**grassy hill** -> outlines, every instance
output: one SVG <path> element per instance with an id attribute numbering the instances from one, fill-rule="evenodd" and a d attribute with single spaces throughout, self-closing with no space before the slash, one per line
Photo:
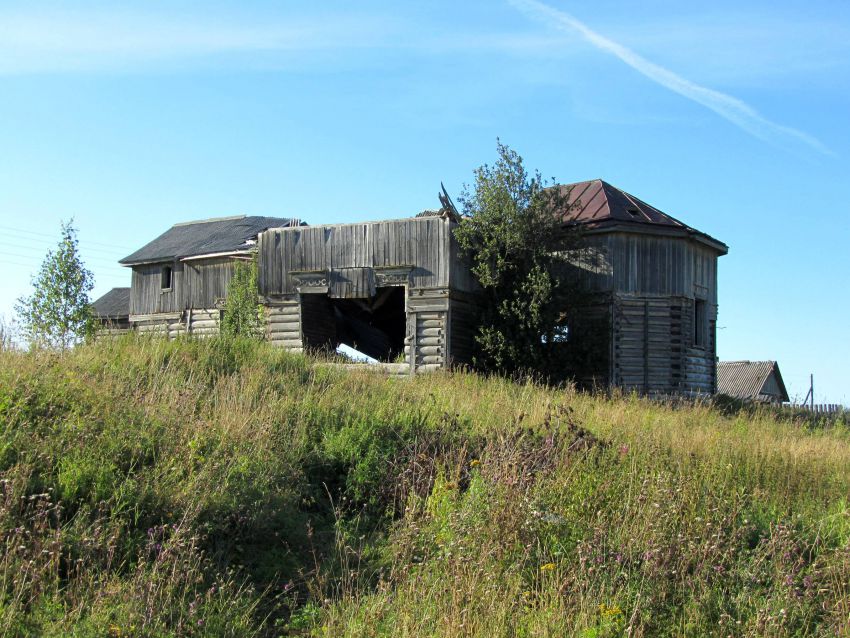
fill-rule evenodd
<path id="1" fill-rule="evenodd" d="M 393 381 L 367 372 L 344 372 L 255 343 L 234 341 L 170 342 L 129 339 L 83 347 L 65 355 L 0 352 L 0 636 L 586 636 L 850 636 L 850 433 L 845 426 L 813 430 L 759 411 L 726 415 L 708 406 L 659 405 L 633 397 L 601 397 L 460 373 Z"/>

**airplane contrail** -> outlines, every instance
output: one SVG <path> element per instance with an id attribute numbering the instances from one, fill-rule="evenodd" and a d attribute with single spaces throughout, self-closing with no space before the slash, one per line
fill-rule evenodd
<path id="1" fill-rule="evenodd" d="M 561 30 L 580 34 L 597 49 L 613 55 L 629 66 L 654 82 L 674 92 L 711 110 L 748 133 L 764 141 L 773 142 L 779 139 L 792 139 L 803 143 L 822 154 L 834 156 L 834 152 L 813 136 L 793 128 L 778 124 L 767 119 L 742 100 L 692 82 L 594 31 L 585 24 L 567 13 L 536 0 L 507 0 L 510 4 L 532 17 L 551 23 Z"/>

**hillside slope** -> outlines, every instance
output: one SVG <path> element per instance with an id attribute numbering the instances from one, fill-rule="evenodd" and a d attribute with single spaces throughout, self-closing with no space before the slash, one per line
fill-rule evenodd
<path id="1" fill-rule="evenodd" d="M 238 341 L 167 342 L 128 339 L 79 348 L 67 355 L 0 352 L 0 635 L 67 636 L 622 636 L 850 636 L 850 436 L 846 428 L 812 431 L 764 413 L 725 415 L 707 406 L 669 407 L 630 397 L 600 397 L 460 373 L 392 381 L 367 372 L 344 372 L 258 344 Z"/>

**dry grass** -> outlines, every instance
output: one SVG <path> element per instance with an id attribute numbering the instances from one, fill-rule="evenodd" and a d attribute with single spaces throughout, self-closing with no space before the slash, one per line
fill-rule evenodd
<path id="1" fill-rule="evenodd" d="M 764 412 L 727 416 L 708 405 L 665 405 L 633 397 L 606 397 L 459 372 L 397 381 L 364 371 L 341 371 L 258 344 L 238 341 L 170 342 L 129 338 L 77 349 L 64 355 L 0 352 L 0 628 L 0 635 L 106 635 L 561 636 L 760 636 L 847 635 L 850 630 L 850 436 L 845 426 L 814 430 Z"/>

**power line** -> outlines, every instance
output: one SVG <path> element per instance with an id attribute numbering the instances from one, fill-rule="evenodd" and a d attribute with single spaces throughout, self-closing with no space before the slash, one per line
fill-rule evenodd
<path id="1" fill-rule="evenodd" d="M 0 240 L 0 245 L 4 245 L 16 247 L 18 246 L 36 249 L 49 248 L 55 248 L 58 244 L 49 240 L 26 237 L 21 237 L 17 238 L 13 235 L 5 234 L 5 237 L 13 239 L 13 241 L 4 241 Z M 100 253 L 109 256 L 115 256 L 124 255 L 125 251 L 111 250 L 100 248 L 94 248 L 89 246 L 83 242 L 79 242 L 79 249 L 83 252 L 91 252 Z M 24 245 L 25 243 L 30 245 Z"/>
<path id="2" fill-rule="evenodd" d="M 58 239 L 55 235 L 48 233 L 38 232 L 26 229 L 17 228 L 0 224 L 0 229 L 8 231 L 12 231 L 36 236 L 49 238 L 55 241 Z M 116 248 L 128 250 L 134 250 L 133 248 L 122 245 L 94 241 L 92 240 L 86 240 L 86 243 L 107 248 Z"/>
<path id="3" fill-rule="evenodd" d="M 4 241 L 0 240 L 0 243 L 16 246 L 26 243 L 31 245 L 28 247 L 39 248 L 48 248 L 56 249 L 58 242 L 45 239 L 41 239 L 33 237 L 17 236 L 15 234 L 3 233 Z M 87 252 L 91 251 L 112 256 L 124 255 L 126 251 L 122 250 L 110 250 L 105 248 L 93 247 L 80 240 L 79 245 L 80 250 Z"/>
<path id="4" fill-rule="evenodd" d="M 88 262 L 95 262 L 101 264 L 99 267 L 112 267 L 121 268 L 116 263 L 105 258 L 96 258 L 89 258 L 81 260 L 85 263 Z M 43 262 L 43 259 L 33 255 L 25 255 L 7 251 L 3 251 L 3 254 L 18 258 L 34 260 L 38 262 Z"/>

